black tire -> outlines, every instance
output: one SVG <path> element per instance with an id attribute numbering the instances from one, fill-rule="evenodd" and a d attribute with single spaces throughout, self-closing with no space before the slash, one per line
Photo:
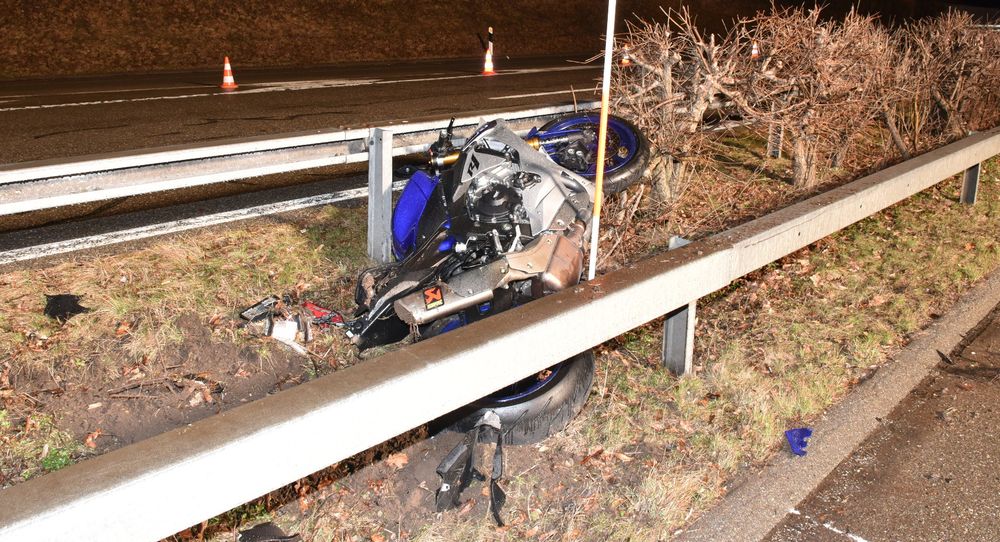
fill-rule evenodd
<path id="1" fill-rule="evenodd" d="M 595 371 L 594 353 L 589 349 L 561 363 L 559 368 L 543 386 L 524 397 L 513 401 L 498 401 L 489 397 L 481 399 L 454 413 L 450 419 L 459 419 L 448 428 L 457 431 L 464 432 L 473 428 L 475 424 L 487 411 L 492 410 L 499 415 L 505 444 L 520 445 L 537 443 L 562 430 L 579 414 L 588 397 Z"/>
<path id="2" fill-rule="evenodd" d="M 614 130 L 630 131 L 630 136 L 635 138 L 637 148 L 628 161 L 620 165 L 613 172 L 606 172 L 603 182 L 603 191 L 608 194 L 615 194 L 623 191 L 633 184 L 641 179 L 650 157 L 650 149 L 648 140 L 640 130 L 631 122 L 615 115 L 609 115 L 609 140 L 615 137 Z M 595 113 L 577 113 L 556 118 L 543 125 L 538 131 L 544 132 L 559 126 L 591 124 L 596 127 L 599 122 L 599 115 Z M 567 168 L 586 178 L 593 179 L 594 174 Z"/>

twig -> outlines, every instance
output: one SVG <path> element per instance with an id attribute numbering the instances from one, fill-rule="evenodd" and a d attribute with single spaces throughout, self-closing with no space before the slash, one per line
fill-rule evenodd
<path id="1" fill-rule="evenodd" d="M 130 384 L 106 391 L 106 393 L 113 395 L 136 388 L 139 388 L 150 385 L 158 384 L 167 379 L 164 377 L 158 377 L 158 378 L 141 381 Z"/>

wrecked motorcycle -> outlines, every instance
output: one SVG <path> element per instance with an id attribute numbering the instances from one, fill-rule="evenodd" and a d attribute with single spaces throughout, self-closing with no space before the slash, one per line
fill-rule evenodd
<path id="1" fill-rule="evenodd" d="M 357 284 L 355 320 L 347 323 L 348 333 L 360 349 L 397 342 L 412 334 L 414 340 L 427 339 L 579 283 L 583 269 L 585 236 L 591 225 L 596 167 L 598 115 L 582 113 L 558 118 L 520 137 L 502 119 L 482 124 L 459 149 L 453 145 L 451 125 L 430 148 L 430 165 L 412 172 L 392 215 L 392 249 L 397 262 L 362 271 Z M 564 428 L 583 406 L 593 378 L 595 357 L 588 350 L 467 406 L 454 427 L 466 431 L 489 410 L 497 412 L 504 428 L 504 442 L 511 444 L 535 443 Z M 648 141 L 629 121 L 613 116 L 609 117 L 604 187 L 611 193 L 623 190 L 641 176 L 649 155 Z"/>

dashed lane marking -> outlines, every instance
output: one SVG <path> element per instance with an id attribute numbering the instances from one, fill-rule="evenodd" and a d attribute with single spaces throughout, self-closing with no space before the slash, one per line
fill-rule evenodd
<path id="1" fill-rule="evenodd" d="M 241 90 L 231 92 L 215 91 L 211 92 L 129 98 L 48 104 L 15 106 L 0 108 L 0 112 L 6 112 L 100 105 L 211 97 L 212 96 L 234 96 L 275 92 L 313 90 L 317 89 L 379 85 L 480 78 L 481 74 L 456 75 L 387 80 L 377 79 L 333 79 L 277 82 L 254 84 L 243 84 Z M 497 75 L 504 76 L 567 71 L 592 70 L 600 67 L 587 65 L 562 67 L 507 70 L 498 70 Z M 557 91 L 563 93 L 569 91 Z"/>

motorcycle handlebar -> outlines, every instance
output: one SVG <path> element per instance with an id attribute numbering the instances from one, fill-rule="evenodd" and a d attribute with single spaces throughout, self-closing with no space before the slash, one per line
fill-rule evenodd
<path id="1" fill-rule="evenodd" d="M 557 136 L 544 138 L 537 136 L 525 139 L 525 142 L 538 151 L 543 145 L 568 143 L 586 138 L 581 132 L 573 132 Z M 430 165 L 439 168 L 447 167 L 456 163 L 460 155 L 460 151 L 454 151 L 445 155 L 436 156 L 432 156 L 429 161 Z"/>

